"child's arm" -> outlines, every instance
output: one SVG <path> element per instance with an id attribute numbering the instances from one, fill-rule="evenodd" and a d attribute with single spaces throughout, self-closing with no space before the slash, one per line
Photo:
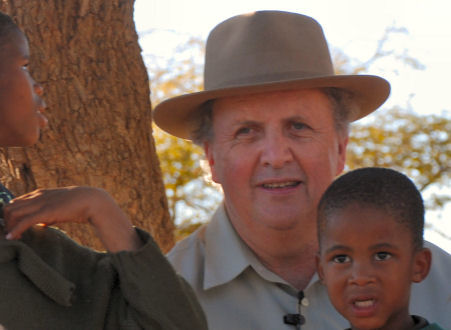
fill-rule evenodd
<path id="1" fill-rule="evenodd" d="M 23 232 L 33 225 L 40 224 L 50 225 L 58 223 L 71 222 L 86 222 L 93 225 L 99 238 L 109 252 L 116 252 L 124 250 L 136 250 L 143 245 L 129 219 L 107 192 L 101 189 L 89 187 L 67 187 L 55 189 L 42 189 L 34 191 L 16 198 L 4 207 L 5 228 L 7 233 L 6 239 L 18 239 Z"/>

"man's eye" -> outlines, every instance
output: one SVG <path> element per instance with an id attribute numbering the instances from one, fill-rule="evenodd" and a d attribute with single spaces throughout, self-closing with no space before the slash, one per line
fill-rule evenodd
<path id="1" fill-rule="evenodd" d="M 23 65 L 22 64 L 22 69 L 28 71 L 28 63 Z"/>
<path id="2" fill-rule="evenodd" d="M 390 259 L 392 255 L 390 253 L 386 252 L 377 252 L 375 255 L 375 260 L 380 261 L 382 261 Z"/>
<path id="3" fill-rule="evenodd" d="M 250 127 L 243 127 L 239 129 L 238 129 L 236 133 L 236 136 L 249 134 L 250 132 L 251 134 L 252 130 Z"/>
<path id="4" fill-rule="evenodd" d="M 350 262 L 350 257 L 346 255 L 338 255 L 334 256 L 332 260 L 334 261 L 332 262 L 339 263 L 343 263 Z"/>
<path id="5" fill-rule="evenodd" d="M 296 130 L 301 130 L 307 127 L 304 123 L 298 122 L 293 122 L 292 124 L 292 128 Z"/>

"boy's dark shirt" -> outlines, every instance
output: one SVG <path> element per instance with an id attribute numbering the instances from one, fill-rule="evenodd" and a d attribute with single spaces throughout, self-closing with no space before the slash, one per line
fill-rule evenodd
<path id="1" fill-rule="evenodd" d="M 436 324 L 435 323 L 431 324 L 425 319 L 419 316 L 413 315 L 412 316 L 412 317 L 414 321 L 414 326 L 410 329 L 413 330 L 443 330 L 441 327 Z M 347 328 L 349 329 L 344 329 L 347 330 L 351 330 L 351 328 Z"/>
<path id="2" fill-rule="evenodd" d="M 3 205 L 5 205 L 7 204 L 14 198 L 10 191 L 5 188 L 1 183 L 0 185 L 0 218 L 3 219 Z"/>
<path id="3" fill-rule="evenodd" d="M 1 184 L 0 185 L 0 234 L 3 234 L 4 221 L 3 218 L 3 206 L 9 203 L 14 197 L 10 191 Z"/>

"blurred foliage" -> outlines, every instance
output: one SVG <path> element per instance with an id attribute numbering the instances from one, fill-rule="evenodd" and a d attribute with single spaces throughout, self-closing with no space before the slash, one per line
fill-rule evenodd
<path id="1" fill-rule="evenodd" d="M 208 179 L 208 171 L 204 171 L 203 160 L 203 150 L 199 147 L 188 141 L 177 138 L 166 133 L 154 125 L 154 135 L 156 146 L 166 190 L 169 209 L 173 221 L 179 224 L 186 222 L 188 223 L 205 221 L 215 208 L 221 199 L 221 194 L 218 188 Z"/>
<path id="2" fill-rule="evenodd" d="M 436 188 L 449 187 L 451 176 L 451 113 L 440 115 L 430 115 L 420 116 L 408 111 L 397 108 L 381 111 L 363 124 L 356 124 L 352 126 L 347 153 L 347 170 L 369 166 L 390 167 L 402 172 L 409 176 L 416 184 L 418 188 L 423 194 L 432 186 Z M 436 209 L 442 207 L 451 200 L 451 195 L 442 195 L 435 193 L 425 202 L 428 209 Z"/>
<path id="3" fill-rule="evenodd" d="M 182 94 L 199 91 L 203 89 L 203 59 L 205 51 L 205 43 L 199 38 L 191 36 L 188 40 L 184 39 L 174 50 L 171 57 L 167 58 L 162 58 L 152 54 L 145 54 L 146 61 L 151 83 L 151 101 L 154 106 L 165 99 Z"/>
<path id="4" fill-rule="evenodd" d="M 222 199 L 221 192 L 208 177 L 208 171 L 204 171 L 202 148 L 188 141 L 170 135 L 153 125 L 154 137 L 166 190 L 170 215 L 173 221 L 178 225 L 175 234 L 177 239 L 183 237 L 190 233 L 209 217 Z M 164 99 L 185 93 L 200 91 L 202 87 L 202 66 L 204 51 L 204 42 L 198 38 L 190 38 L 187 42 L 180 45 L 174 50 L 172 58 L 162 60 L 154 55 L 146 55 L 146 61 L 151 79 L 152 103 L 154 107 Z"/>
<path id="5" fill-rule="evenodd" d="M 451 159 L 451 145 L 450 141 L 451 121 L 449 114 L 444 113 L 443 116 L 421 116 L 404 109 L 395 108 L 380 110 L 371 116 L 372 120 L 363 120 L 353 124 L 348 149 L 346 171 L 364 166 L 378 166 L 396 168 L 411 177 L 423 193 L 430 187 L 449 187 Z M 208 174 L 202 166 L 203 150 L 190 142 L 173 137 L 154 127 L 154 136 L 156 140 L 157 151 L 161 164 L 171 215 L 178 226 L 176 234 L 178 239 L 185 237 L 207 220 L 222 199 L 222 193 L 208 178 Z M 174 52 L 171 58 L 163 60 L 147 56 L 148 69 L 151 77 L 152 102 L 154 106 L 162 100 L 176 95 L 202 90 L 202 76 L 204 44 L 200 38 L 190 38 L 187 43 L 182 43 Z M 388 42 L 393 34 L 408 33 L 404 28 L 388 27 L 376 46 L 373 56 L 364 62 L 348 57 L 337 49 L 332 49 L 332 56 L 337 74 L 359 74 L 367 72 L 370 66 L 381 60 L 390 57 L 414 69 L 424 69 L 423 65 L 417 60 L 409 56 L 406 50 L 398 54 L 388 46 Z M 451 200 L 449 195 L 431 194 L 425 203 L 429 209 L 441 207 Z"/>

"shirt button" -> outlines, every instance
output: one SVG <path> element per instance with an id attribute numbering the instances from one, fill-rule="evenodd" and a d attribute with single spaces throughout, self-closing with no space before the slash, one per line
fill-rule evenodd
<path id="1" fill-rule="evenodd" d="M 309 306 L 309 301 L 305 296 L 301 301 L 302 306 L 307 307 Z"/>

